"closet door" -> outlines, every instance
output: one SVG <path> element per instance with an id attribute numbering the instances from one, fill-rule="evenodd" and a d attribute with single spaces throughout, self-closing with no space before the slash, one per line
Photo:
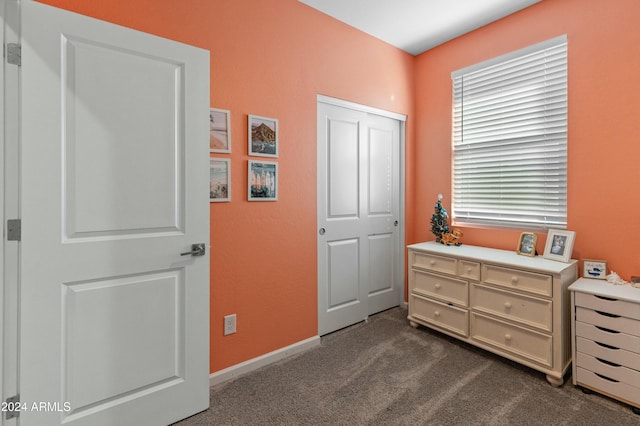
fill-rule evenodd
<path id="1" fill-rule="evenodd" d="M 351 104 L 347 106 L 318 102 L 318 268 L 319 334 L 323 335 L 366 319 L 369 315 L 398 305 L 401 295 L 400 249 L 399 215 L 400 205 L 400 122 L 396 119 L 374 114 Z"/>

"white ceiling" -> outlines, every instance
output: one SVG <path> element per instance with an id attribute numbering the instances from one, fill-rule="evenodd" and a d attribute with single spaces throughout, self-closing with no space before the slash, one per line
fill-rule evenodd
<path id="1" fill-rule="evenodd" d="M 345 23 L 410 53 L 416 55 L 443 43 L 536 3 L 542 0 L 298 0 Z"/>

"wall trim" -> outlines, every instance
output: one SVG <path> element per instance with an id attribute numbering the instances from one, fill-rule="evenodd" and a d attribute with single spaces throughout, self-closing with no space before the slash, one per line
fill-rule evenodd
<path id="1" fill-rule="evenodd" d="M 312 337 L 282 348 L 260 356 L 240 363 L 219 371 L 210 374 L 210 387 L 241 376 L 265 366 L 313 348 L 320 345 L 321 341 L 319 336 Z"/>

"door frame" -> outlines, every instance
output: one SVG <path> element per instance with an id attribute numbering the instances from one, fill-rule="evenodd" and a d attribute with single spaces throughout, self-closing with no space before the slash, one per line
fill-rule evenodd
<path id="1" fill-rule="evenodd" d="M 0 275 L 4 281 L 0 293 L 0 330 L 2 334 L 0 341 L 0 364 L 1 402 L 18 394 L 18 349 L 19 295 L 18 277 L 19 265 L 19 241 L 8 241 L 6 224 L 8 219 L 20 219 L 19 195 L 20 191 L 20 143 L 19 120 L 20 66 L 9 64 L 5 57 L 0 67 L 0 92 L 2 100 L 0 104 L 0 139 L 2 150 L 0 154 L 0 186 L 3 190 L 0 199 L 3 234 L 3 239 L 0 245 Z M 1 37 L 4 50 L 8 42 L 20 44 L 20 5 L 18 0 L 0 0 L 0 28 L 3 33 Z M 0 413 L 0 425 L 16 425 L 16 419 L 6 419 L 5 413 Z"/>
<path id="2" fill-rule="evenodd" d="M 406 160 L 405 156 L 406 150 L 406 124 L 407 116 L 403 114 L 393 112 L 345 100 L 324 95 L 318 93 L 316 104 L 322 103 L 393 119 L 398 121 L 400 126 L 399 143 L 399 223 L 398 230 L 399 234 L 398 241 L 398 245 L 395 251 L 397 265 L 399 266 L 395 277 L 398 283 L 398 304 L 406 310 L 407 304 L 404 299 L 405 277 L 405 218 Z M 317 216 L 316 221 L 316 233 L 319 228 L 319 219 Z M 316 189 L 319 193 L 319 180 L 316 172 L 317 182 Z M 317 286 L 319 289 L 320 283 L 318 278 Z"/>

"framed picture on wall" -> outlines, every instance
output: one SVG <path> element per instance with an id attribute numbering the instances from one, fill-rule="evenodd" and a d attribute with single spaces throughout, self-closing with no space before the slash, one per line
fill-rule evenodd
<path id="1" fill-rule="evenodd" d="M 583 262 L 583 272 L 582 276 L 586 278 L 606 279 L 607 271 L 607 262 L 602 260 L 594 260 L 584 259 Z"/>
<path id="2" fill-rule="evenodd" d="M 575 232 L 571 231 L 557 230 L 550 229 L 548 233 L 543 257 L 564 262 L 569 262 L 572 254 L 575 237 Z"/>
<path id="3" fill-rule="evenodd" d="M 279 128 L 278 119 L 258 116 L 256 115 L 248 115 L 248 153 L 253 156 L 274 157 L 278 157 L 278 152 Z"/>
<path id="4" fill-rule="evenodd" d="M 259 161 L 248 160 L 248 201 L 276 201 L 278 198 L 278 166 L 277 162 Z"/>
<path id="5" fill-rule="evenodd" d="M 210 202 L 227 202 L 231 201 L 231 184 L 230 163 L 230 159 L 214 158 L 210 158 Z"/>
<path id="6" fill-rule="evenodd" d="M 523 232 L 519 239 L 518 246 L 516 250 L 518 254 L 528 256 L 534 256 L 537 254 L 536 250 L 537 236 L 535 233 L 529 232 Z"/>
<path id="7" fill-rule="evenodd" d="M 222 109 L 210 108 L 210 152 L 219 153 L 231 153 L 231 139 L 230 116 L 230 111 Z"/>

